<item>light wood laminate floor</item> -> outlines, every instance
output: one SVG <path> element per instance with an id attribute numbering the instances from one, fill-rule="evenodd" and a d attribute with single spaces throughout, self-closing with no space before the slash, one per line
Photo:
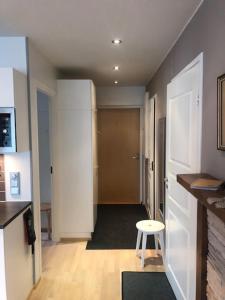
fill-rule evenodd
<path id="1" fill-rule="evenodd" d="M 140 259 L 135 254 L 135 250 L 85 250 L 86 242 L 75 242 L 73 243 L 64 243 L 48 245 L 43 248 L 43 272 L 41 280 L 30 296 L 29 300 L 121 300 L 121 271 L 146 271 L 159 272 L 164 271 L 161 256 L 157 254 L 155 250 L 146 250 L 146 267 L 142 270 L 140 266 Z"/>

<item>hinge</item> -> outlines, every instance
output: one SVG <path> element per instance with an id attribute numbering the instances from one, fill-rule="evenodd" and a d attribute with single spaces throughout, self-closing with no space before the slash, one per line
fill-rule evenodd
<path id="1" fill-rule="evenodd" d="M 197 98 L 197 102 L 196 100 L 197 103 L 197 106 L 199 106 L 200 100 L 200 96 L 198 94 Z"/>
<path id="2" fill-rule="evenodd" d="M 53 166 L 51 166 L 50 169 L 50 173 L 53 174 Z"/>
<path id="3" fill-rule="evenodd" d="M 152 161 L 151 164 L 151 170 L 154 171 L 154 161 Z"/>

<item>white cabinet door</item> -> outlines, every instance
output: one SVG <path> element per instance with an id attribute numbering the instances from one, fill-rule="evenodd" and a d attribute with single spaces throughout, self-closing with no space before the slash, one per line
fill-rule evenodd
<path id="1" fill-rule="evenodd" d="M 194 300 L 196 291 L 196 242 L 197 220 L 197 200 L 180 185 L 177 183 L 176 174 L 195 173 L 200 172 L 201 150 L 201 93 L 202 81 L 201 77 L 202 71 L 202 62 L 201 57 L 188 67 L 168 85 L 167 96 L 167 143 L 166 166 L 167 181 L 166 200 L 166 262 L 167 276 L 178 299 Z"/>
<path id="2" fill-rule="evenodd" d="M 57 125 L 58 131 L 58 181 L 58 196 L 60 200 L 60 230 L 61 237 L 79 237 L 78 234 L 85 233 L 89 233 L 93 232 L 93 177 L 92 154 L 92 133 L 91 129 L 92 125 L 92 111 L 82 110 L 60 110 L 58 113 Z M 84 234 L 80 237 L 86 237 Z"/>

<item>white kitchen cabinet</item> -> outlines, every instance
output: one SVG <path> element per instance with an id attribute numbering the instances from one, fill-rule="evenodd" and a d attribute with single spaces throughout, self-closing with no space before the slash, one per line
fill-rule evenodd
<path id="1" fill-rule="evenodd" d="M 2 212 L 0 220 L 0 300 L 26 300 L 33 287 L 33 260 L 30 246 L 27 243 L 25 236 L 23 216 L 26 210 L 20 209 L 16 210 L 13 206 L 27 206 L 26 202 L 25 205 L 21 202 L 18 204 L 10 202 L 5 202 L 1 205 L 0 209 L 4 210 L 3 206 L 5 206 L 6 213 Z M 1 219 L 4 218 L 4 214 L 12 215 L 7 219 L 5 219 L 5 224 L 1 224 Z M 11 212 L 16 212 L 14 217 Z"/>
<path id="2" fill-rule="evenodd" d="M 97 176 L 98 171 L 97 152 L 97 139 L 95 87 L 91 80 L 58 80 L 57 84 L 56 123 L 55 137 L 56 145 L 56 164 L 54 173 L 54 184 L 58 190 L 56 194 L 59 211 L 59 238 L 85 238 L 90 237 L 95 225 L 97 214 Z"/>
<path id="3" fill-rule="evenodd" d="M 27 79 L 25 75 L 18 71 L 12 68 L 0 68 L 0 108 L 15 108 L 16 137 L 16 152 L 24 152 L 29 151 L 29 138 L 28 117 L 28 107 L 27 84 Z"/>

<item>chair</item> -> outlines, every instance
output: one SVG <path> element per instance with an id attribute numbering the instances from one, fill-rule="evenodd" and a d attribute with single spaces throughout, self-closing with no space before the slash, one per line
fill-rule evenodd
<path id="1" fill-rule="evenodd" d="M 46 213 L 47 217 L 47 223 L 48 221 L 47 229 L 48 235 L 48 239 L 51 240 L 51 203 L 43 202 L 41 204 L 41 213 Z"/>
<path id="2" fill-rule="evenodd" d="M 141 238 L 142 236 L 142 240 L 141 261 L 141 267 L 144 268 L 145 250 L 146 250 L 147 236 L 150 235 L 154 235 L 155 243 L 156 250 L 158 251 L 158 241 L 159 239 L 160 243 L 163 261 L 164 259 L 164 233 L 165 225 L 162 223 L 158 221 L 152 220 L 143 220 L 136 223 L 136 227 L 138 230 L 136 248 L 136 254 L 139 255 L 139 251 Z"/>

